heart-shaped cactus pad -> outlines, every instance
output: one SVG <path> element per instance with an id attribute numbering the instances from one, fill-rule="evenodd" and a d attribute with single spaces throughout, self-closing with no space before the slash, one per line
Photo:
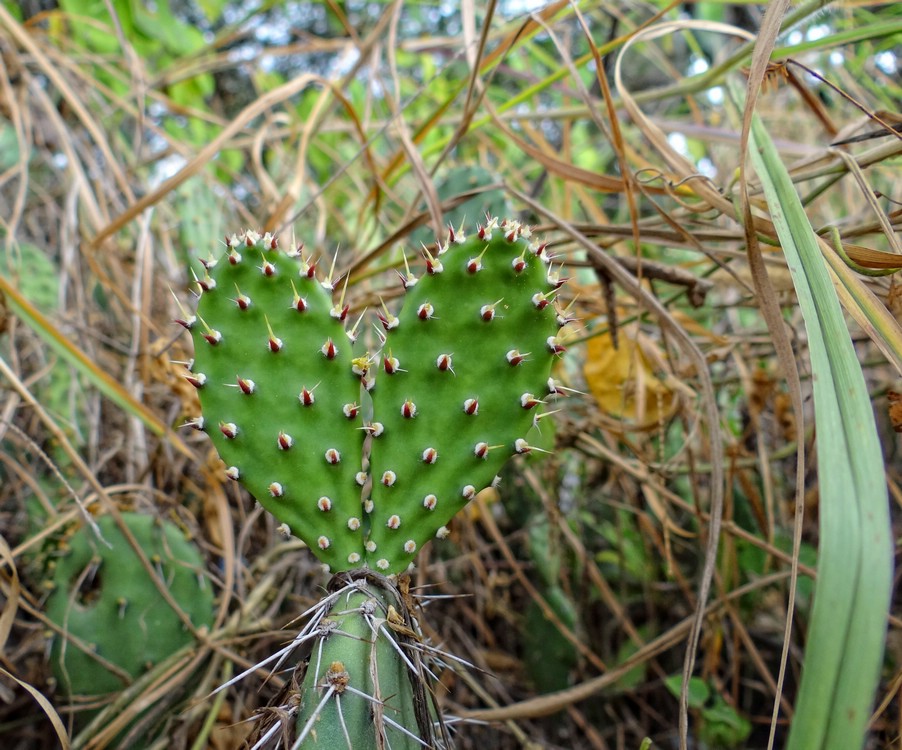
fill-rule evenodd
<path id="1" fill-rule="evenodd" d="M 226 476 L 242 483 L 289 531 L 304 540 L 333 571 L 369 566 L 387 574 L 406 570 L 422 543 L 447 533 L 445 525 L 480 490 L 490 485 L 509 457 L 530 451 L 548 396 L 556 392 L 549 375 L 554 357 L 564 351 L 554 336 L 565 320 L 554 301 L 560 282 L 549 270 L 544 247 L 531 239 L 529 228 L 514 221 L 492 219 L 467 238 L 451 231 L 447 242 L 425 251 L 423 276 L 403 273 L 404 302 L 396 316 L 384 305 L 378 314 L 379 354 L 354 349 L 358 327 L 348 328 L 349 311 L 336 284 L 320 275 L 301 249 L 282 251 L 273 237 L 251 231 L 229 237 L 221 259 L 206 261 L 197 313 L 180 321 L 195 337 L 195 358 L 188 380 L 198 389 L 203 417 L 190 423 L 209 434 L 227 467 Z"/>

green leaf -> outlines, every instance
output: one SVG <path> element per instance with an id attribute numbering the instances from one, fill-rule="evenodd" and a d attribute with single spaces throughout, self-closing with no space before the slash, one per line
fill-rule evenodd
<path id="1" fill-rule="evenodd" d="M 800 688 L 787 749 L 853 750 L 862 746 L 876 686 L 880 675 L 892 581 L 893 553 L 884 465 L 869 395 L 825 261 L 793 183 L 760 118 L 753 117 L 751 159 L 762 183 L 768 207 L 789 266 L 807 330 L 813 382 L 820 498 L 820 539 L 818 576 Z"/>
<path id="2" fill-rule="evenodd" d="M 688 704 L 690 708 L 698 710 L 703 707 L 710 697 L 710 689 L 708 685 L 702 678 L 696 677 L 691 677 L 689 681 L 689 687 Z M 664 684 L 667 689 L 675 698 L 679 698 L 681 690 L 682 680 L 682 673 L 677 673 L 667 676 L 664 680 Z"/>

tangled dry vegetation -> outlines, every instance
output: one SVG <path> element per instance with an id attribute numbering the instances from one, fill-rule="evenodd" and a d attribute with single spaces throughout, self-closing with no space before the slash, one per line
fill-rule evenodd
<path id="1" fill-rule="evenodd" d="M 784 743 L 805 650 L 818 539 L 819 491 L 805 329 L 782 252 L 764 222 L 757 226 L 771 294 L 786 323 L 805 401 L 801 428 L 761 306 L 761 269 L 749 264 L 741 214 L 743 186 L 753 215 L 767 216 L 758 179 L 739 169 L 743 109 L 730 104 L 729 80 L 745 84 L 758 37 L 764 6 L 708 4 L 753 34 L 745 39 L 661 4 L 579 6 L 561 1 L 524 16 L 490 2 L 486 13 L 401 3 L 287 4 L 252 13 L 242 3 L 208 3 L 206 19 L 190 4 L 172 3 L 186 18 L 122 15 L 113 23 L 106 4 L 71 3 L 24 18 L 0 4 L 0 352 L 0 518 L 2 565 L 0 735 L 6 748 L 53 748 L 60 732 L 85 749 L 106 747 L 148 704 L 156 707 L 144 730 L 162 748 L 237 748 L 252 729 L 247 720 L 290 683 L 262 668 L 212 698 L 211 690 L 282 646 L 297 615 L 318 599 L 327 578 L 298 540 L 284 538 L 251 498 L 228 483 L 207 437 L 179 426 L 199 413 L 194 391 L 183 378 L 191 342 L 172 321 L 191 305 L 191 270 L 230 232 L 247 226 L 299 239 L 347 280 L 347 300 L 357 313 L 391 303 L 405 254 L 412 264 L 448 223 L 475 223 L 486 210 L 513 215 L 544 236 L 568 280 L 561 293 L 575 320 L 557 377 L 573 389 L 543 437 L 549 454 L 509 465 L 498 491 L 484 493 L 454 522 L 451 538 L 423 550 L 410 587 L 427 601 L 422 624 L 430 638 L 475 666 L 439 675 L 460 747 L 638 748 L 647 736 L 660 748 L 678 747 L 680 678 L 687 649 L 696 658 L 687 697 L 690 746 L 766 748 L 777 701 L 776 747 Z M 788 17 L 756 103 L 819 233 L 838 228 L 847 255 L 864 272 L 891 268 L 899 248 L 899 63 L 890 43 L 901 10 L 844 4 L 821 16 L 805 4 Z M 54 685 L 46 655 L 58 627 L 45 614 L 53 558 L 85 516 L 118 512 L 140 512 L 176 522 L 201 548 L 216 596 L 215 622 L 190 652 L 117 694 L 119 724 L 86 728 Z M 900 293 L 895 276 L 848 272 L 847 321 L 873 401 L 893 509 L 901 500 L 898 402 Z M 899 622 L 893 615 L 868 747 L 887 747 L 901 735 Z M 801 571 L 784 682 L 779 686 L 792 558 Z M 800 480 L 804 498 L 801 547 L 793 551 L 794 504 Z M 795 466 L 798 446 L 808 449 L 802 477 Z M 663 36 L 644 32 L 678 18 Z"/>

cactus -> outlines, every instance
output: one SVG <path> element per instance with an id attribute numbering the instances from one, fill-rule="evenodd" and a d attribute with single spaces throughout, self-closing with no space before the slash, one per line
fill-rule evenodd
<path id="1" fill-rule="evenodd" d="M 372 571 L 356 571 L 336 576 L 329 588 L 334 592 L 319 604 L 305 631 L 317 636 L 316 647 L 311 650 L 302 680 L 301 698 L 295 722 L 297 747 L 330 748 L 388 747 L 405 750 L 436 746 L 436 733 L 425 686 L 423 659 L 428 653 L 402 595 L 390 580 Z"/>
<path id="2" fill-rule="evenodd" d="M 490 485 L 510 456 L 529 452 L 548 395 L 556 391 L 549 377 L 553 358 L 564 350 L 554 337 L 565 319 L 553 303 L 560 280 L 548 271 L 544 245 L 533 242 L 528 228 L 514 221 L 491 219 L 468 238 L 452 229 L 447 242 L 425 252 L 425 274 L 419 279 L 408 270 L 400 276 L 407 297 L 397 317 L 382 306 L 381 353 L 353 352 L 358 326 L 346 330 L 349 307 L 342 294 L 334 304 L 335 279 L 317 279 L 315 264 L 304 256 L 302 247 L 281 253 L 273 236 L 250 232 L 228 238 L 223 258 L 206 262 L 197 314 L 179 321 L 195 338 L 195 359 L 188 379 L 198 390 L 204 416 L 190 423 L 208 433 L 227 466 L 226 476 L 240 481 L 282 523 L 303 540 L 333 572 L 366 567 L 388 574 L 406 570 L 425 541 L 446 534 L 446 524 L 478 491 Z M 371 471 L 364 470 L 365 440 Z"/>
<path id="3" fill-rule="evenodd" d="M 54 568 L 53 589 L 46 603 L 46 616 L 65 633 L 91 646 L 92 654 L 64 636 L 55 638 L 51 647 L 51 666 L 62 692 L 69 696 L 97 696 L 123 689 L 124 677 L 135 678 L 192 641 L 194 637 L 163 597 L 111 516 L 102 516 L 97 522 L 102 541 L 91 528 L 79 527 L 69 542 L 68 551 L 59 557 Z M 123 513 L 122 519 L 168 589 L 171 596 L 189 617 L 194 627 L 211 626 L 213 618 L 213 591 L 203 575 L 204 562 L 197 548 L 186 539 L 178 527 L 143 514 Z"/>

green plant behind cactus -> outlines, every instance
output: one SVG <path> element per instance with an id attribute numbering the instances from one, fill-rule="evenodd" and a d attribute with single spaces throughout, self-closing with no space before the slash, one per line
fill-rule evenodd
<path id="1" fill-rule="evenodd" d="M 66 553 L 57 558 L 53 579 L 54 587 L 46 605 L 47 617 L 64 633 L 53 639 L 50 662 L 61 691 L 68 696 L 97 696 L 121 690 L 127 683 L 193 641 L 194 636 L 164 598 L 112 517 L 103 515 L 96 523 L 102 539 L 84 525 L 72 536 Z M 213 590 L 203 573 L 204 563 L 199 552 L 178 527 L 139 513 L 123 513 L 121 517 L 175 601 L 196 628 L 211 626 L 213 619 Z"/>

